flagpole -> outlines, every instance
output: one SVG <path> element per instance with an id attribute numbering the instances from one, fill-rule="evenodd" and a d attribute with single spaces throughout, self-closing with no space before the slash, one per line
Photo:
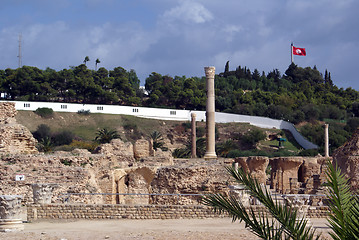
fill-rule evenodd
<path id="1" fill-rule="evenodd" d="M 291 63 L 293 63 L 293 41 L 291 44 Z"/>

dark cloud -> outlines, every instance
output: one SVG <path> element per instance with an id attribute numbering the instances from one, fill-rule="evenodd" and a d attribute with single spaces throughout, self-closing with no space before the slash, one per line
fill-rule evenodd
<path id="1" fill-rule="evenodd" d="M 356 79 L 356 59 L 359 52 L 357 48 L 359 36 L 358 24 L 359 18 L 356 12 L 359 7 L 359 2 L 354 0 L 300 0 L 277 0 L 273 1 L 261 0 L 228 0 L 224 1 L 212 0 L 136 0 L 130 1 L 118 0 L 83 0 L 79 1 L 59 0 L 53 1 L 37 0 L 31 1 L 17 0 L 6 2 L 0 10 L 0 50 L 2 54 L 0 61 L 1 68 L 17 68 L 17 39 L 20 32 L 23 36 L 23 60 L 24 64 L 45 68 L 61 69 L 82 63 L 84 57 L 89 55 L 91 59 L 100 58 L 102 65 L 108 69 L 118 66 L 136 70 L 142 82 L 153 71 L 168 75 L 204 76 L 203 67 L 209 65 L 215 65 L 218 72 L 222 71 L 226 61 L 230 60 L 232 70 L 239 65 L 267 72 L 277 68 L 283 73 L 290 63 L 290 42 L 307 49 L 307 57 L 295 57 L 296 64 L 303 67 L 316 65 L 320 71 L 330 70 L 334 83 L 341 87 L 352 87 L 359 90 L 359 83 Z"/>

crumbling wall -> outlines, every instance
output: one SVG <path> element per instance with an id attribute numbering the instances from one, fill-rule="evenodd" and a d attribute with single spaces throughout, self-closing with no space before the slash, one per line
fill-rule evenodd
<path id="1" fill-rule="evenodd" d="M 0 154 L 34 154 L 38 152 L 36 145 L 37 141 L 33 137 L 30 131 L 24 126 L 16 123 L 15 115 L 16 117 L 15 103 L 3 102 L 0 105 Z"/>

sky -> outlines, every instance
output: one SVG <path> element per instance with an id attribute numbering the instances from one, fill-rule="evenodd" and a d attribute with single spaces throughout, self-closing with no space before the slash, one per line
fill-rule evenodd
<path id="1" fill-rule="evenodd" d="M 326 69 L 330 72 L 333 81 L 338 87 L 359 89 L 358 69 L 359 41 L 359 0 L 217 0 L 27 0 L 0 0 L 0 69 L 18 68 L 19 35 L 22 34 L 22 64 L 43 69 L 49 68 L 60 70 L 82 64 L 85 57 L 89 56 L 88 68 L 94 69 L 97 57 L 101 62 L 98 66 L 111 70 L 116 67 L 121 66 L 127 70 L 134 69 L 143 84 L 148 76 L 153 72 L 171 76 L 203 77 L 205 66 L 216 66 L 216 73 L 223 72 L 226 62 L 230 60 L 230 70 L 234 70 L 240 65 L 268 73 L 276 68 L 283 74 L 290 64 L 290 45 L 306 48 L 307 56 L 294 56 L 294 63 L 301 67 L 315 66 L 322 74 Z"/>

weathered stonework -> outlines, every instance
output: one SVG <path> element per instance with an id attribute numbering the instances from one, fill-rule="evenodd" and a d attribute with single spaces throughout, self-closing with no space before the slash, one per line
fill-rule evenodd
<path id="1" fill-rule="evenodd" d="M 36 145 L 37 141 L 33 137 L 30 131 L 24 126 L 17 123 L 15 118 L 16 114 L 15 105 L 14 103 L 5 102 L 0 104 L 0 154 L 33 154 L 38 152 Z"/>
<path id="2" fill-rule="evenodd" d="M 272 168 L 271 171 L 271 188 L 276 190 L 278 192 L 286 194 L 291 193 L 291 189 L 297 188 L 299 187 L 298 180 L 298 172 L 300 165 L 302 165 L 304 161 L 302 157 L 280 157 L 278 158 L 272 158 L 270 163 Z"/>
<path id="3" fill-rule="evenodd" d="M 258 180 L 260 183 L 265 184 L 267 179 L 266 173 L 266 169 L 268 165 L 269 161 L 269 157 L 255 156 L 252 156 L 248 157 L 240 157 L 235 159 L 235 162 L 238 162 L 239 166 L 243 168 L 244 171 L 251 174 L 251 176 Z"/>
<path id="4" fill-rule="evenodd" d="M 22 196 L 18 195 L 0 195 L 0 231 L 3 232 L 12 231 L 23 230 L 23 226 L 21 218 L 21 204 Z"/>
<path id="5" fill-rule="evenodd" d="M 140 159 L 146 157 L 154 156 L 154 152 L 152 142 L 148 140 L 144 139 L 139 139 L 141 140 L 137 140 L 134 145 L 134 156 L 136 159 Z"/>
<path id="6" fill-rule="evenodd" d="M 350 183 L 353 190 L 358 190 L 359 188 L 359 173 L 358 175 L 359 169 L 359 129 L 357 129 L 355 133 L 353 135 L 350 140 L 340 147 L 332 154 L 334 162 L 336 162 L 341 170 L 348 178 Z"/>
<path id="7" fill-rule="evenodd" d="M 53 194 L 53 190 L 58 186 L 55 184 L 48 184 L 42 183 L 44 184 L 32 184 L 33 194 L 33 199 L 35 204 L 50 204 L 52 199 Z"/>

